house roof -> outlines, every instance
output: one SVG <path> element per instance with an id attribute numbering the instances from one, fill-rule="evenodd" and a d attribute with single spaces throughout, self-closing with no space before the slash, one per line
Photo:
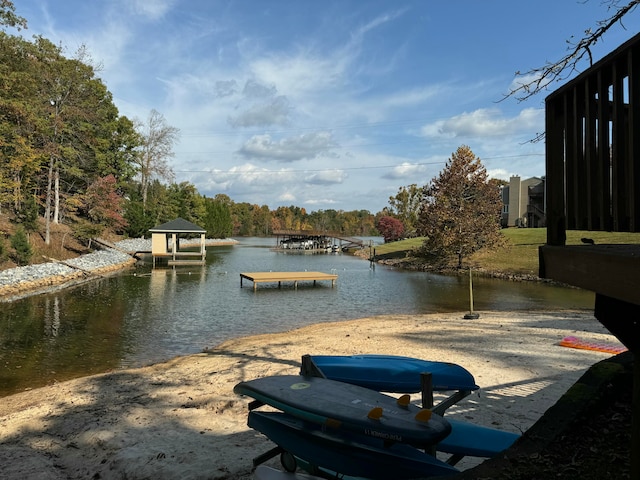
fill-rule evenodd
<path id="1" fill-rule="evenodd" d="M 193 223 L 181 218 L 177 218 L 173 220 L 149 229 L 149 232 L 154 233 L 206 233 L 206 230 Z"/>

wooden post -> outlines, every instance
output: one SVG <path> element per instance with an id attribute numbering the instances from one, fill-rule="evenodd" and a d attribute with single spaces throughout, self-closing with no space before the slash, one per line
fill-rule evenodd
<path id="1" fill-rule="evenodd" d="M 470 308 L 470 312 L 463 317 L 466 319 L 477 319 L 479 318 L 479 314 L 473 312 L 473 294 L 472 275 L 472 271 L 470 266 L 469 269 L 469 288 Z"/>
<path id="2" fill-rule="evenodd" d="M 431 409 L 434 403 L 433 397 L 432 374 L 429 372 L 424 372 L 420 374 L 421 386 L 421 393 L 422 397 L 421 400 L 422 404 L 422 408 L 426 408 Z"/>
<path id="3" fill-rule="evenodd" d="M 470 314 L 473 315 L 473 290 L 472 275 L 472 271 L 470 266 L 469 271 L 469 290 L 470 310 Z"/>

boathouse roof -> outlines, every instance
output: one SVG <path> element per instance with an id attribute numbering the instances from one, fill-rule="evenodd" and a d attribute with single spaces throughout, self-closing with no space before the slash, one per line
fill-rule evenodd
<path id="1" fill-rule="evenodd" d="M 186 220 L 182 218 L 177 218 L 173 220 L 157 226 L 150 229 L 149 232 L 154 233 L 197 233 L 199 234 L 206 233 L 206 230 L 193 223 Z"/>

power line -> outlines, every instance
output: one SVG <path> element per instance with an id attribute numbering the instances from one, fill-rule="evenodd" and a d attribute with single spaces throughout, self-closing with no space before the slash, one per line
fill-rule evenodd
<path id="1" fill-rule="evenodd" d="M 239 175 L 248 174 L 270 174 L 293 173 L 309 173 L 330 172 L 338 170 L 345 171 L 383 169 L 434 165 L 445 164 L 447 161 L 438 161 L 436 162 L 426 162 L 403 164 L 374 166 L 341 167 L 337 168 L 309 169 L 275 170 L 257 170 L 245 171 L 223 170 L 174 170 L 175 173 L 196 173 L 219 174 Z M 531 153 L 533 154 L 510 155 L 506 156 L 486 157 L 482 160 L 490 160 L 510 158 L 528 157 L 533 156 L 544 156 L 544 153 Z"/>

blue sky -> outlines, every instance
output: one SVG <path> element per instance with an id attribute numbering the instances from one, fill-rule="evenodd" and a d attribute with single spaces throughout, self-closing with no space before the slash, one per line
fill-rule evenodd
<path id="1" fill-rule="evenodd" d="M 174 147 L 175 157 L 170 160 L 177 182 L 190 181 L 204 195 L 228 194 L 234 202 L 247 202 L 271 207 L 295 205 L 311 211 L 331 209 L 380 211 L 402 185 L 425 185 L 442 170 L 448 157 L 461 145 L 468 145 L 481 160 L 492 177 L 507 179 L 513 174 L 525 178 L 544 175 L 544 144 L 527 142 L 544 130 L 544 93 L 523 102 L 502 98 L 516 80 L 515 72 L 538 67 L 565 54 L 568 38 L 580 36 L 610 14 L 600 0 L 477 1 L 383 0 L 15 0 L 17 13 L 27 19 L 29 28 L 19 33 L 26 38 L 39 34 L 64 47 L 69 57 L 82 45 L 86 45 L 121 114 L 144 122 L 153 108 L 180 130 L 180 141 Z M 597 60 L 640 31 L 640 12 L 634 11 L 625 17 L 624 28 L 615 26 L 591 52 Z"/>

